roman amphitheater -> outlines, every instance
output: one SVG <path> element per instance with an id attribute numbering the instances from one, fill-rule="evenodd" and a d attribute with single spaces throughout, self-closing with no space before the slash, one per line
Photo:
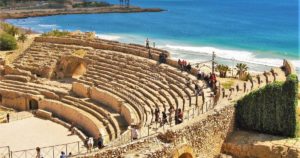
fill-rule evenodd
<path id="1" fill-rule="evenodd" d="M 37 137 L 31 132 L 32 138 L 25 142 L 21 133 L 17 144 L 27 143 L 30 145 L 31 140 L 39 139 L 40 145 L 15 149 L 8 143 L 0 146 L 9 146 L 1 149 L 0 157 L 10 158 L 36 157 L 36 147 L 40 147 L 44 157 L 59 157 L 60 152 L 71 153 L 75 157 L 149 157 L 153 158 L 168 157 L 188 158 L 193 157 L 216 157 L 225 152 L 223 143 L 234 129 L 234 105 L 237 100 L 249 92 L 275 80 L 284 81 L 287 75 L 294 71 L 287 60 L 283 63 L 284 70 L 280 68 L 272 68 L 272 72 L 260 74 L 261 82 L 254 78 L 252 83 L 240 80 L 229 88 L 224 88 L 218 82 L 214 91 L 205 81 L 197 79 L 197 68 L 193 67 L 190 73 L 179 69 L 177 60 L 172 60 L 169 52 L 151 47 L 151 59 L 147 47 L 135 44 L 126 44 L 97 38 L 88 33 L 73 33 L 67 36 L 60 37 L 42 36 L 36 37 L 29 48 L 12 62 L 8 64 L 3 58 L 1 62 L 0 99 L 3 108 L 16 110 L 10 115 L 12 122 L 0 124 L 0 129 L 4 124 L 8 133 L 23 132 L 22 128 L 13 128 L 14 124 L 24 122 L 23 127 L 32 125 L 31 121 L 38 123 L 34 118 L 47 122 L 47 126 L 38 125 L 31 128 L 50 128 L 44 136 L 53 139 L 63 139 L 63 137 L 71 137 L 62 144 L 43 144 L 43 138 Z M 168 112 L 171 107 L 183 110 L 184 121 L 180 125 L 173 122 L 162 125 L 155 123 L 155 109 Z M 84 142 L 88 137 L 98 138 L 100 133 L 104 140 L 104 147 L 100 149 L 94 149 L 88 151 Z M 60 135 L 49 127 L 68 134 L 68 128 L 74 127 L 75 135 L 69 136 Z M 203 87 L 203 97 L 195 94 L 195 86 Z M 132 139 L 132 128 L 138 128 L 139 132 L 138 139 Z M 165 62 L 159 63 L 162 54 L 167 57 Z M 0 141 L 5 138 L 0 133 Z M 18 121 L 13 120 L 20 115 Z M 14 135 L 11 139 L 18 137 Z"/>

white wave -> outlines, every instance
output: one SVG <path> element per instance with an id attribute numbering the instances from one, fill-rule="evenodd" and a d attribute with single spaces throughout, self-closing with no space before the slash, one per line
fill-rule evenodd
<path id="1" fill-rule="evenodd" d="M 122 37 L 116 35 L 112 35 L 102 34 L 96 34 L 97 37 L 102 39 L 111 40 L 115 40 L 113 41 L 118 40 Z"/>
<path id="2" fill-rule="evenodd" d="M 269 66 L 281 66 L 283 62 L 283 59 L 275 58 L 262 58 L 256 57 L 254 52 L 246 51 L 232 50 L 224 49 L 220 49 L 212 47 L 204 47 L 184 46 L 166 45 L 165 48 L 175 51 L 184 51 L 184 53 L 188 53 L 196 55 L 202 55 L 200 54 L 207 55 L 211 55 L 213 51 L 214 53 L 215 51 L 216 56 L 223 59 L 239 61 L 244 62 Z M 300 60 L 292 60 L 295 66 L 300 68 Z"/>
<path id="3" fill-rule="evenodd" d="M 57 25 L 53 24 L 40 24 L 37 26 L 45 28 L 53 28 L 54 29 L 58 27 Z"/>

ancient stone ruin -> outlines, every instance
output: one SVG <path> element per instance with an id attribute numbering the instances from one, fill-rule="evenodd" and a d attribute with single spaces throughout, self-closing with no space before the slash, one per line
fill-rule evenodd
<path id="1" fill-rule="evenodd" d="M 244 95 L 243 91 L 225 90 L 220 95 L 222 87 L 218 87 L 219 91 L 217 98 L 205 82 L 196 78 L 197 69 L 193 68 L 191 73 L 181 72 L 178 68 L 177 61 L 171 59 L 169 53 L 163 50 L 151 48 L 152 59 L 149 59 L 149 52 L 146 47 L 134 44 L 127 44 L 95 38 L 84 34 L 72 34 L 66 37 L 37 37 L 31 46 L 11 64 L 2 63 L 1 67 L 0 94 L 0 100 L 3 106 L 22 111 L 33 110 L 36 115 L 70 127 L 72 123 L 75 124 L 76 133 L 84 140 L 88 137 L 97 138 L 100 133 L 104 137 L 105 149 L 89 154 L 96 157 L 107 156 L 118 157 L 129 153 L 136 154 L 142 154 L 147 157 L 165 157 L 169 156 L 178 157 L 212 157 L 218 155 L 221 151 L 222 144 L 227 135 L 233 128 L 234 109 L 231 102 Z M 178 126 L 173 124 L 161 126 L 154 123 L 154 110 L 167 111 L 171 107 L 183 109 L 186 121 Z M 140 129 L 142 139 L 131 142 L 130 136 L 126 139 L 133 125 Z M 284 72 L 279 68 L 273 68 L 277 75 L 272 77 L 272 73 L 267 73 L 269 82 L 276 80 L 285 80 Z M 204 99 L 196 95 L 194 86 L 204 87 Z M 254 87 L 250 82 L 246 82 L 247 91 L 258 88 L 258 81 L 254 81 Z M 168 56 L 166 63 L 158 64 L 160 54 Z M 261 74 L 261 85 L 266 84 L 265 75 Z M 243 82 L 241 82 L 239 87 L 243 87 Z M 192 81 L 187 85 L 186 80 Z"/>

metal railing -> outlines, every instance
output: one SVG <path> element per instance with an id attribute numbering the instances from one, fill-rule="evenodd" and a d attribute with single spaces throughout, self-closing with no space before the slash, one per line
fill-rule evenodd
<path id="1" fill-rule="evenodd" d="M 45 158 L 56 158 L 60 157 L 61 153 L 62 152 L 63 152 L 67 155 L 76 155 L 87 152 L 84 142 L 80 141 L 76 141 L 78 142 L 74 142 L 65 144 L 55 145 L 56 146 L 41 147 L 40 150 L 40 155 Z M 31 149 L 15 151 L 10 151 L 10 152 L 6 158 L 35 158 L 37 155 L 38 154 L 36 148 L 35 149 Z"/>
<path id="2" fill-rule="evenodd" d="M 164 123 L 158 122 L 154 122 L 154 123 L 147 126 L 145 126 L 138 130 L 139 135 L 138 140 L 141 139 L 157 134 L 159 131 L 160 130 L 165 131 L 175 125 L 175 118 L 173 118 L 171 124 L 170 122 Z M 184 120 L 189 120 L 194 118 L 214 108 L 214 104 L 212 99 L 209 100 L 198 106 L 195 106 L 184 111 Z M 116 139 L 110 142 L 107 146 L 112 147 L 121 145 L 129 143 L 133 141 L 130 128 L 126 131 Z"/>

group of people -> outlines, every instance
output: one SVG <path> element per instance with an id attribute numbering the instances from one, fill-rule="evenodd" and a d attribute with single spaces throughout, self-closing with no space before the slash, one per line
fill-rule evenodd
<path id="1" fill-rule="evenodd" d="M 94 142 L 96 141 L 98 149 L 100 149 L 104 147 L 104 140 L 101 133 L 100 133 L 97 139 L 93 140 L 95 139 L 92 137 L 87 138 L 86 140 L 86 144 L 88 148 L 88 151 L 92 151 L 92 150 L 94 147 Z"/>
<path id="2" fill-rule="evenodd" d="M 164 53 L 159 54 L 159 63 L 166 63 L 167 55 L 167 54 L 163 52 Z"/>
<path id="3" fill-rule="evenodd" d="M 169 123 L 170 127 L 174 118 L 175 122 L 176 125 L 182 123 L 183 121 L 183 111 L 179 108 L 175 110 L 176 109 L 172 106 L 171 106 L 168 111 L 169 112 L 167 115 L 166 111 L 162 111 L 161 114 L 161 118 L 160 115 L 160 111 L 159 109 L 155 109 L 154 114 L 155 121 L 156 123 L 160 123 L 161 126 L 166 125 L 164 124 Z"/>
<path id="4" fill-rule="evenodd" d="M 34 157 L 39 158 L 44 158 L 44 156 L 41 151 L 41 149 L 42 148 L 38 147 L 36 149 L 36 156 Z M 60 158 L 67 158 L 72 156 L 72 154 L 70 151 L 68 155 L 63 151 L 61 151 L 61 153 L 59 157 Z"/>
<path id="5" fill-rule="evenodd" d="M 190 66 L 192 65 L 185 60 L 182 60 L 178 59 L 178 65 L 180 70 L 183 71 L 191 72 L 192 67 Z"/>
<path id="6" fill-rule="evenodd" d="M 198 80 L 204 80 L 210 87 L 214 89 L 216 87 L 217 79 L 216 74 L 214 73 L 205 74 L 203 71 L 199 70 L 197 73 L 197 76 Z"/>

